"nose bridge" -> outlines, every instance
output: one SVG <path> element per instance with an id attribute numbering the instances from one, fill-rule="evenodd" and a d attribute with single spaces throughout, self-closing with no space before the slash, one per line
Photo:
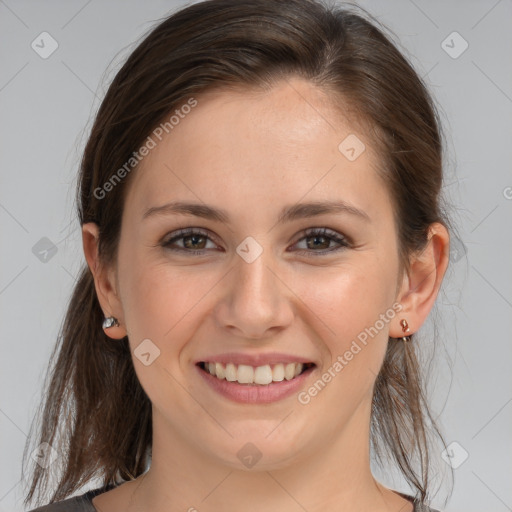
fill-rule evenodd
<path id="1" fill-rule="evenodd" d="M 244 255 L 240 256 L 240 252 L 245 248 L 241 243 L 237 250 L 239 259 L 236 264 L 236 268 L 234 274 L 235 280 L 232 292 L 236 297 L 241 306 L 246 307 L 257 308 L 261 311 L 266 309 L 270 311 L 276 299 L 275 295 L 277 288 L 274 282 L 276 278 L 268 267 L 272 267 L 271 257 L 271 253 L 269 249 L 264 250 L 260 245 L 262 251 L 253 258 L 246 258 Z M 256 247 L 249 247 L 249 254 L 256 251 Z"/>
<path id="2" fill-rule="evenodd" d="M 247 337 L 258 337 L 263 335 L 265 331 L 273 327 L 281 327 L 290 320 L 290 311 L 283 293 L 283 289 L 272 268 L 274 267 L 271 250 L 263 247 L 252 239 L 246 243 L 242 242 L 237 249 L 234 269 L 231 274 L 228 296 L 224 298 L 225 302 L 224 314 L 220 319 L 225 326 L 229 325 L 237 328 Z"/>

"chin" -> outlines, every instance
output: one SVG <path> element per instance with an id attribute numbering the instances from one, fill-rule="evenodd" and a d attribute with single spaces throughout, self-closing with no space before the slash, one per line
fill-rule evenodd
<path id="1" fill-rule="evenodd" d="M 243 433 L 232 438 L 227 437 L 217 448 L 209 444 L 208 449 L 219 462 L 235 470 L 263 471 L 277 470 L 291 466 L 303 451 L 289 434 L 285 438 L 274 432 L 269 435 L 270 429 L 259 429 L 255 426 L 246 428 Z M 274 429 L 276 424 L 274 421 Z"/>

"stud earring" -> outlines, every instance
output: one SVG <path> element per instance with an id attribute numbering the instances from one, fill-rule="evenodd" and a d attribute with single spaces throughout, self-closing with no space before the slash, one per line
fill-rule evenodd
<path id="1" fill-rule="evenodd" d="M 116 327 L 120 325 L 118 321 L 115 317 L 106 317 L 103 322 L 102 327 L 104 329 L 106 329 L 116 326 Z"/>
<path id="2" fill-rule="evenodd" d="M 403 333 L 407 333 L 410 332 L 410 329 L 406 320 L 404 319 L 403 318 L 400 322 L 400 324 L 402 327 L 402 329 Z M 410 342 L 411 340 L 411 336 L 409 335 L 407 336 L 403 336 L 402 339 L 403 342 Z"/>

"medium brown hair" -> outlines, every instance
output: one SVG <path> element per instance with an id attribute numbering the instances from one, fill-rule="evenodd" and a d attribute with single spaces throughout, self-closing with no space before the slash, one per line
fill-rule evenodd
<path id="1" fill-rule="evenodd" d="M 331 96 L 334 105 L 347 106 L 365 126 L 382 164 L 379 169 L 392 201 L 398 237 L 401 271 L 407 272 L 410 255 L 426 246 L 429 226 L 436 221 L 451 226 L 441 204 L 442 170 L 442 134 L 438 113 L 424 83 L 378 22 L 361 8 L 345 8 L 310 0 L 209 0 L 184 7 L 156 25 L 130 55 L 110 85 L 96 115 L 81 161 L 77 195 L 79 223 L 96 222 L 99 227 L 99 258 L 106 264 L 116 264 L 124 199 L 136 167 L 100 198 L 98 192 L 141 146 L 151 132 L 181 104 L 207 90 L 230 87 L 270 88 L 276 81 L 294 76 L 306 79 Z M 136 478 L 146 471 L 151 452 L 152 434 L 151 403 L 136 377 L 127 337 L 115 343 L 102 330 L 103 313 L 97 298 L 91 270 L 84 264 L 72 294 L 46 377 L 44 406 L 38 432 L 38 444 L 46 442 L 60 451 L 62 472 L 49 502 L 64 500 L 94 478 L 101 478 L 105 486 Z M 384 363 L 375 383 L 371 421 L 371 439 L 379 462 L 388 452 L 422 503 L 429 498 L 431 467 L 429 436 L 434 435 L 446 446 L 428 407 L 414 337 L 411 345 L 390 338 Z M 48 489 L 50 470 L 33 463 L 29 491 L 23 503 L 28 503 Z"/>

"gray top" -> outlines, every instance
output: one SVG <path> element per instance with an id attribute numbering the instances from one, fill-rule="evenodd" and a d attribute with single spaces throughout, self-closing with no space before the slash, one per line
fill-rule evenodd
<path id="1" fill-rule="evenodd" d="M 66 499 L 62 501 L 53 503 L 45 506 L 39 507 L 27 512 L 97 512 L 92 503 L 92 499 L 97 495 L 110 490 L 116 485 L 114 483 L 107 486 L 91 490 L 78 496 Z M 441 512 L 424 505 L 420 504 L 415 498 L 409 495 L 396 491 L 400 495 L 414 504 L 413 512 Z"/>

